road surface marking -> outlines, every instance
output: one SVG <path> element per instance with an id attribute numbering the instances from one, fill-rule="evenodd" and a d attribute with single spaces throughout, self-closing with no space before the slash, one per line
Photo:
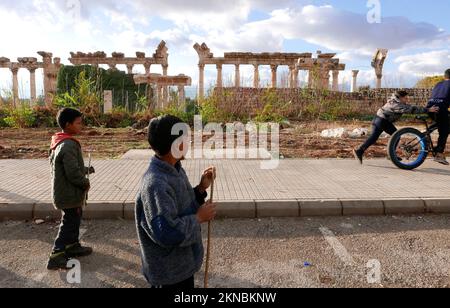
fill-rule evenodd
<path id="1" fill-rule="evenodd" d="M 355 262 L 353 258 L 348 252 L 344 245 L 339 241 L 331 230 L 325 227 L 320 227 L 319 229 L 325 238 L 325 239 L 335 252 L 335 253 L 341 260 L 345 265 L 350 266 L 355 265 Z"/>

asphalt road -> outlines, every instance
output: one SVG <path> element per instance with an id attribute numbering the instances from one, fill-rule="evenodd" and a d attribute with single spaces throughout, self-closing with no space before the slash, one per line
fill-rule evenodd
<path id="1" fill-rule="evenodd" d="M 450 216 L 440 216 L 382 217 L 348 217 L 247 220 L 227 220 L 214 222 L 210 287 L 217 287 L 370 287 L 450 287 Z M 67 272 L 48 272 L 45 268 L 47 258 L 57 231 L 57 223 L 36 224 L 21 222 L 0 222 L 0 287 L 93 287 L 97 288 L 124 287 L 148 287 L 140 272 L 139 249 L 133 221 L 85 221 L 82 228 L 83 242 L 94 247 L 96 253 L 81 260 L 81 284 L 68 284 Z M 202 272 L 196 276 L 198 287 L 202 285 Z"/>

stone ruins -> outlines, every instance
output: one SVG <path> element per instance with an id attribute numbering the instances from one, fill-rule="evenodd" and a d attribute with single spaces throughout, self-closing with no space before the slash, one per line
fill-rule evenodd
<path id="1" fill-rule="evenodd" d="M 319 50 L 313 58 L 313 53 L 262 53 L 240 52 L 227 52 L 221 57 L 215 57 L 207 45 L 198 43 L 193 46 L 199 57 L 198 67 L 199 71 L 198 98 L 202 99 L 205 95 L 205 65 L 215 65 L 217 72 L 216 91 L 223 89 L 223 65 L 234 65 L 235 69 L 234 79 L 234 89 L 242 89 L 240 65 L 250 65 L 254 66 L 253 85 L 254 90 L 260 88 L 260 66 L 271 66 L 271 88 L 277 88 L 277 75 L 279 66 L 287 66 L 289 70 L 289 89 L 299 89 L 299 71 L 308 71 L 308 89 L 327 89 L 339 93 L 339 74 L 346 69 L 346 65 L 340 62 L 335 53 L 323 53 Z M 153 55 L 149 57 L 143 52 L 136 52 L 136 57 L 128 57 L 118 51 L 109 56 L 102 51 L 92 53 L 76 52 L 71 52 L 69 60 L 72 65 L 91 65 L 95 67 L 102 65 L 108 66 L 110 70 L 117 70 L 118 65 L 126 66 L 128 74 L 134 75 L 135 84 L 147 84 L 156 87 L 156 108 L 161 108 L 169 102 L 169 87 L 177 87 L 179 94 L 179 102 L 185 102 L 185 87 L 193 85 L 190 77 L 185 75 L 168 76 L 169 56 L 165 41 L 161 41 Z M 58 73 L 61 67 L 60 58 L 54 58 L 51 52 L 37 52 L 43 58 L 40 63 L 37 58 L 31 57 L 18 58 L 16 63 L 5 57 L 0 57 L 0 68 L 6 68 L 12 72 L 13 88 L 12 94 L 14 106 L 19 102 L 19 86 L 18 75 L 19 69 L 27 69 L 30 74 L 30 96 L 32 104 L 36 103 L 37 98 L 36 89 L 36 69 L 42 69 L 44 77 L 44 96 L 45 104 L 50 106 L 56 91 Z M 384 63 L 387 57 L 388 49 L 378 49 L 373 57 L 372 64 L 376 74 L 376 88 L 381 89 Z M 357 81 L 359 70 L 352 70 L 351 92 L 358 92 L 358 85 Z M 151 65 L 161 65 L 163 74 L 151 74 Z M 145 70 L 145 74 L 134 74 L 133 69 L 141 64 Z M 111 108 L 109 103 L 107 110 Z"/>
<path id="2" fill-rule="evenodd" d="M 143 84 L 154 85 L 156 88 L 156 109 L 163 109 L 169 102 L 169 98 L 165 90 L 169 87 L 176 86 L 178 89 L 178 102 L 180 106 L 184 103 L 186 98 L 185 93 L 185 86 L 192 86 L 192 81 L 191 77 L 181 74 L 177 76 L 166 76 L 159 74 L 147 74 L 143 75 L 136 75 L 133 77 L 136 84 Z"/>
<path id="3" fill-rule="evenodd" d="M 372 61 L 371 65 L 375 70 L 376 78 L 376 88 L 378 89 L 382 88 L 382 84 L 383 70 L 384 64 L 387 57 L 388 51 L 387 49 L 378 49 L 375 54 Z"/>
<path id="4" fill-rule="evenodd" d="M 233 52 L 225 53 L 223 57 L 214 57 L 209 48 L 205 43 L 201 45 L 197 43 L 194 47 L 198 54 L 199 58 L 199 87 L 198 94 L 199 98 L 204 98 L 204 74 L 206 65 L 215 65 L 217 70 L 217 89 L 223 88 L 223 77 L 222 75 L 223 65 L 235 65 L 235 88 L 241 87 L 240 80 L 240 65 L 254 65 L 254 88 L 259 88 L 260 84 L 259 71 L 259 66 L 267 65 L 271 67 L 272 76 L 271 81 L 272 88 L 277 88 L 277 71 L 279 66 L 289 66 L 289 84 L 290 88 L 298 88 L 298 75 L 300 70 L 305 70 L 309 71 L 309 87 L 316 88 L 329 88 L 330 78 L 330 70 L 333 76 L 332 90 L 338 91 L 338 82 L 339 72 L 345 70 L 345 64 L 339 63 L 339 59 L 334 58 L 336 54 L 329 53 L 323 55 L 319 50 L 317 58 L 312 58 L 312 53 L 253 53 Z"/>
<path id="5" fill-rule="evenodd" d="M 44 81 L 45 104 L 49 107 L 52 103 L 52 99 L 56 93 L 57 76 L 60 68 L 61 67 L 60 58 L 53 58 L 52 53 L 42 51 L 37 53 L 43 58 L 42 62 L 38 62 L 38 59 L 33 57 L 26 57 L 18 58 L 16 62 L 11 62 L 10 59 L 4 57 L 0 57 L 0 68 L 6 68 L 11 70 L 13 78 L 12 92 L 13 103 L 15 107 L 19 101 L 19 90 L 18 73 L 20 69 L 27 69 L 30 74 L 30 96 L 31 104 L 35 104 L 37 99 L 36 88 L 36 69 L 43 69 Z"/>

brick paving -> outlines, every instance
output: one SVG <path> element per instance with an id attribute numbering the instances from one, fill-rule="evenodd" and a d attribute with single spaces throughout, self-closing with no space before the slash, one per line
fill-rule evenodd
<path id="1" fill-rule="evenodd" d="M 276 170 L 260 170 L 260 161 L 244 160 L 226 160 L 214 161 L 186 160 L 183 164 L 193 184 L 198 183 L 202 171 L 210 165 L 216 165 L 218 172 L 216 195 L 217 200 L 226 201 L 298 200 L 335 199 L 369 200 L 435 198 L 450 199 L 450 168 L 438 165 L 430 161 L 416 171 L 403 171 L 396 168 L 387 160 L 370 160 L 362 167 L 351 160 L 282 160 Z M 0 160 L 0 203 L 48 203 L 50 199 L 50 168 L 47 160 Z M 140 180 L 148 165 L 148 160 L 100 160 L 92 162 L 97 172 L 92 178 L 91 202 L 133 202 Z"/>

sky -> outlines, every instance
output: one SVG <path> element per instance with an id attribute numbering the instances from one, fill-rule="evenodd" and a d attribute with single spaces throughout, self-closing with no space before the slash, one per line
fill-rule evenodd
<path id="1" fill-rule="evenodd" d="M 348 69 L 340 74 L 341 89 L 348 89 L 351 79 L 351 70 L 360 69 L 359 84 L 375 86 L 375 75 L 370 63 L 376 48 L 386 48 L 390 50 L 385 66 L 383 87 L 412 87 L 421 77 L 442 74 L 450 65 L 450 24 L 448 0 L 435 0 L 428 2 L 421 0 L 253 0 L 166 0 L 162 1 L 150 0 L 1 0 L 0 5 L 0 55 L 14 60 L 18 57 L 32 56 L 40 58 L 35 52 L 42 50 L 51 52 L 67 65 L 70 51 L 91 52 L 101 50 L 110 54 L 115 51 L 134 57 L 136 51 L 144 51 L 149 55 L 153 54 L 159 42 L 165 40 L 169 49 L 169 75 L 177 75 L 183 73 L 192 77 L 194 87 L 198 81 L 198 57 L 192 46 L 196 43 L 206 42 L 216 56 L 222 56 L 224 52 L 317 52 L 335 52 Z M 19 72 L 20 97 L 29 96 L 29 74 L 25 69 Z M 11 88 L 11 72 L 0 68 L 0 89 Z M 240 70 L 244 85 L 252 86 L 253 67 L 243 66 Z M 206 85 L 214 85 L 216 77 L 215 67 L 211 66 L 206 68 Z M 232 84 L 234 68 L 227 65 L 224 69 L 224 84 Z M 270 81 L 270 67 L 261 67 L 262 84 Z M 287 74 L 287 68 L 279 68 L 280 80 Z M 38 78 L 38 93 L 42 92 L 42 78 Z M 161 68 L 154 66 L 152 72 L 161 74 Z M 135 73 L 142 73 L 144 69 L 136 66 Z M 300 79 L 306 78 L 306 73 L 300 73 Z"/>

